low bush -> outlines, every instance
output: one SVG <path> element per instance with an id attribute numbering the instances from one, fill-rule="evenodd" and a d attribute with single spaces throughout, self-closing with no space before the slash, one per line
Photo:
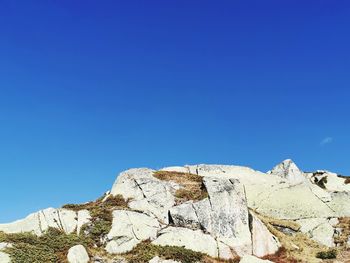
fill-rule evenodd
<path id="1" fill-rule="evenodd" d="M 88 239 L 85 239 L 74 234 L 66 234 L 62 231 L 54 228 L 50 228 L 41 236 L 37 236 L 31 233 L 6 234 L 2 233 L 0 235 L 0 242 L 10 242 L 13 246 L 5 249 L 5 252 L 10 255 L 12 263 L 40 263 L 44 262 L 51 263 L 61 262 L 63 263 L 67 262 L 67 253 L 70 247 L 80 244 L 88 248 L 91 244 Z"/>
<path id="2" fill-rule="evenodd" d="M 317 253 L 316 256 L 317 258 L 324 259 L 335 259 L 337 256 L 337 251 L 335 249 L 331 249 L 327 251 L 322 251 Z"/>

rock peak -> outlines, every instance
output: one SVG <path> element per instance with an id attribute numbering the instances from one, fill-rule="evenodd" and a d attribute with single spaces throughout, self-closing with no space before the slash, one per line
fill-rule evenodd
<path id="1" fill-rule="evenodd" d="M 268 174 L 272 174 L 280 177 L 287 180 L 290 184 L 297 184 L 301 183 L 305 181 L 305 177 L 304 174 L 298 167 L 291 159 L 287 159 L 276 165 L 270 172 L 269 170 Z"/>

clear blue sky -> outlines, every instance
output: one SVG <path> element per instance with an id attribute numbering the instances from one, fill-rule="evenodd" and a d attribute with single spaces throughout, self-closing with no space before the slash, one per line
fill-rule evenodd
<path id="1" fill-rule="evenodd" d="M 51 206 L 57 207 L 69 202 L 82 202 L 97 198 L 112 186 L 118 172 L 133 167 L 158 167 L 199 163 L 218 163 L 246 165 L 264 171 L 286 158 L 292 158 L 304 170 L 327 169 L 350 176 L 350 48 L 350 1 L 98 1 L 25 1 L 5 0 L 0 2 L 0 223 L 20 218 L 33 211 Z"/>

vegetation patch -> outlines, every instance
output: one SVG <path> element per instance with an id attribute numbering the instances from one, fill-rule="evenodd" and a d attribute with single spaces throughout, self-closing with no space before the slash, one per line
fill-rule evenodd
<path id="1" fill-rule="evenodd" d="M 112 212 L 117 209 L 127 209 L 129 200 L 125 200 L 120 194 L 115 196 L 109 196 L 105 201 L 102 197 L 94 201 L 83 204 L 69 204 L 62 206 L 64 208 L 76 211 L 87 209 L 90 213 L 91 218 L 91 222 L 86 224 L 82 226 L 81 231 L 81 235 L 86 238 L 90 238 L 97 246 L 103 245 L 104 237 L 108 234 L 112 227 L 113 216 Z"/>
<path id="2" fill-rule="evenodd" d="M 337 256 L 337 251 L 334 249 L 329 249 L 331 250 L 317 252 L 316 257 L 322 259 L 335 259 Z"/>
<path id="3" fill-rule="evenodd" d="M 344 181 L 345 184 L 350 184 L 350 177 L 347 177 Z"/>
<path id="4" fill-rule="evenodd" d="M 122 255 L 130 263 L 148 263 L 152 258 L 157 256 L 164 259 L 168 259 L 175 260 L 179 261 L 183 263 L 193 263 L 197 262 L 208 263 L 234 263 L 239 262 L 239 258 L 230 260 L 224 260 L 212 258 L 202 253 L 190 250 L 183 247 L 171 246 L 160 246 L 151 244 L 148 240 L 137 245 L 132 251 Z"/>
<path id="5" fill-rule="evenodd" d="M 157 179 L 165 181 L 172 181 L 178 183 L 183 187 L 175 192 L 176 202 L 178 204 L 183 203 L 190 200 L 197 201 L 201 200 L 209 196 L 203 182 L 203 178 L 200 176 L 195 174 L 179 172 L 171 171 L 158 171 L 153 174 Z"/>
<path id="6" fill-rule="evenodd" d="M 49 228 L 41 237 L 31 233 L 26 233 L 6 234 L 0 231 L 0 242 L 7 242 L 12 244 L 13 246 L 5 249 L 5 252 L 9 254 L 13 263 L 40 263 L 44 262 L 51 263 L 51 262 L 55 263 L 59 262 L 66 263 L 68 250 L 73 246 L 80 244 L 88 248 L 91 244 L 89 240 L 78 236 L 75 233 L 67 234 L 62 231 L 55 228 Z"/>

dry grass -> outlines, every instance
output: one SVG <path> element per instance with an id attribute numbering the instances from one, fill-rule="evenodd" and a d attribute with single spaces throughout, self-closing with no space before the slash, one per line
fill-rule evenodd
<path id="1" fill-rule="evenodd" d="M 327 251 L 328 248 L 312 240 L 306 235 L 302 233 L 298 232 L 292 235 L 285 234 L 276 228 L 276 226 L 289 228 L 295 231 L 299 231 L 300 227 L 296 222 L 289 220 L 280 220 L 274 219 L 257 214 L 257 215 L 265 224 L 271 233 L 276 236 L 279 240 L 281 244 L 282 248 L 276 254 L 267 256 L 265 258 L 277 263 L 294 262 L 313 263 L 320 262 L 320 259 L 315 258 L 317 253 L 323 251 Z"/>
<path id="2" fill-rule="evenodd" d="M 209 196 L 203 184 L 202 177 L 195 174 L 178 172 L 172 171 L 158 171 L 153 174 L 157 179 L 165 181 L 172 181 L 179 184 L 183 187 L 177 190 L 175 194 L 177 204 L 180 204 L 190 200 L 197 201 L 201 200 Z"/>
<path id="3" fill-rule="evenodd" d="M 335 236 L 334 238 L 334 242 L 338 245 L 336 246 L 344 247 L 346 246 L 348 239 L 350 236 L 350 217 L 343 217 L 338 219 L 339 221 L 339 222 L 336 227 L 336 228 L 340 228 L 342 230 L 339 236 Z"/>
<path id="4" fill-rule="evenodd" d="M 254 211 L 254 215 L 255 213 L 265 224 L 269 224 L 273 226 L 278 227 L 288 228 L 296 232 L 300 230 L 301 226 L 296 222 L 291 220 L 277 219 L 259 214 L 258 212 Z"/>

